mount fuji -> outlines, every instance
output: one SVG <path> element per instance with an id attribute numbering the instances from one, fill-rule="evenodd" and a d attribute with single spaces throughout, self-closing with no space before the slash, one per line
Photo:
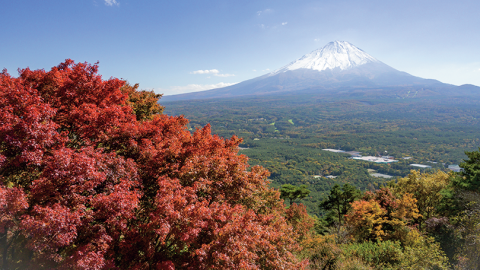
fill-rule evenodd
<path id="1" fill-rule="evenodd" d="M 381 63 L 378 60 L 356 47 L 350 43 L 343 41 L 329 42 L 325 47 L 314 51 L 291 63 L 269 74 L 271 76 L 282 72 L 286 72 L 290 70 L 307 69 L 322 71 L 329 69 L 334 69 L 338 68 L 341 70 L 346 70 L 370 63 Z"/>
<path id="2" fill-rule="evenodd" d="M 330 95 L 359 96 L 379 95 L 381 89 L 381 96 L 406 98 L 413 91 L 417 97 L 421 96 L 442 95 L 480 95 L 480 87 L 470 85 L 456 86 L 442 83 L 436 80 L 420 78 L 395 69 L 387 65 L 350 43 L 345 41 L 334 41 L 321 48 L 309 53 L 285 66 L 265 75 L 235 84 L 227 87 L 204 91 L 163 97 L 161 101 L 220 98 L 268 95 L 276 94 L 321 93 Z"/>

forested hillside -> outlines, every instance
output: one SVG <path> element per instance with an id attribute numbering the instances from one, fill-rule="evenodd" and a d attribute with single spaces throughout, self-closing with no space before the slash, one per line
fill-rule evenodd
<path id="1" fill-rule="evenodd" d="M 350 183 L 363 190 L 371 190 L 378 187 L 389 179 L 371 176 L 374 172 L 389 175 L 393 178 L 406 176 L 414 168 L 409 164 L 423 164 L 439 170 L 448 171 L 448 165 L 457 165 L 466 158 L 464 151 L 476 150 L 480 145 L 480 100 L 459 98 L 436 99 L 392 99 L 372 98 L 367 100 L 341 96 L 334 98 L 320 95 L 302 96 L 280 95 L 261 98 L 227 99 L 196 101 L 171 102 L 165 103 L 167 114 L 185 115 L 190 121 L 189 127 L 194 130 L 208 123 L 212 125 L 213 132 L 225 137 L 236 135 L 243 138 L 241 153 L 247 155 L 251 165 L 262 165 L 271 172 L 272 186 L 279 188 L 282 184 L 305 185 L 312 191 L 308 197 L 297 201 L 306 204 L 309 212 L 318 215 L 323 215 L 317 206 L 334 184 Z M 356 151 L 365 156 L 390 155 L 399 162 L 382 164 L 349 159 L 350 155 L 323 151 L 326 148 L 341 149 L 347 151 Z M 329 174 L 337 178 L 326 178 Z"/>

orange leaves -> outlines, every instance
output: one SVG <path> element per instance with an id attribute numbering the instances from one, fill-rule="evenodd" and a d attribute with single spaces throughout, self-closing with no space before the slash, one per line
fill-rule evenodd
<path id="1" fill-rule="evenodd" d="M 354 235 L 358 241 L 371 240 L 377 241 L 390 240 L 404 240 L 409 230 L 407 226 L 414 219 L 419 217 L 418 209 L 416 205 L 416 199 L 414 199 L 412 194 L 407 193 L 402 195 L 402 197 L 397 199 L 388 188 L 383 188 L 373 193 L 369 192 L 364 196 L 363 200 L 353 202 L 351 211 L 346 216 L 346 224 L 351 227 Z"/>
<path id="2" fill-rule="evenodd" d="M 415 199 L 411 193 L 404 193 L 401 198 L 397 200 L 397 203 L 398 207 L 395 212 L 392 213 L 392 217 L 402 220 L 408 221 L 419 218 L 421 216 L 417 207 L 417 199 Z"/>
<path id="3" fill-rule="evenodd" d="M 286 211 L 286 218 L 288 223 L 292 225 L 294 232 L 298 235 L 298 239 L 301 240 L 307 238 L 310 231 L 313 228 L 315 220 L 307 214 L 306 208 L 304 205 L 300 204 L 293 203 Z"/>
<path id="4" fill-rule="evenodd" d="M 201 269 L 236 269 L 242 267 L 242 269 L 258 269 L 271 268 L 298 269 L 302 267 L 302 264 L 295 263 L 295 257 L 287 250 L 293 250 L 296 246 L 288 232 L 288 228 L 283 220 L 270 216 L 265 216 L 257 215 L 251 210 L 246 210 L 238 206 L 223 214 L 228 218 L 223 224 L 221 222 L 212 232 L 212 241 L 201 248 L 197 253 L 197 260 L 201 262 L 196 268 Z M 278 249 L 282 247 L 285 249 Z"/>
<path id="5" fill-rule="evenodd" d="M 382 230 L 383 224 L 386 220 L 385 215 L 388 212 L 380 206 L 380 204 L 373 200 L 368 201 L 362 200 L 360 201 L 356 201 L 352 203 L 352 208 L 350 214 L 346 215 L 346 224 L 353 227 L 353 232 L 357 239 L 368 240 L 377 240 L 381 241 L 383 236 L 387 234 Z"/>

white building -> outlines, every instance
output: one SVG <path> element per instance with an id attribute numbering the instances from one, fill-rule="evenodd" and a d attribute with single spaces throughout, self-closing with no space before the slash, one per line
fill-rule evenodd
<path id="1" fill-rule="evenodd" d="M 410 164 L 410 166 L 421 168 L 432 168 L 432 167 L 428 165 L 418 164 Z"/>

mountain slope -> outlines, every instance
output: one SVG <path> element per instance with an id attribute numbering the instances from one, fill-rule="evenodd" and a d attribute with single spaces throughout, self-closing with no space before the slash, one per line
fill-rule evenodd
<path id="1" fill-rule="evenodd" d="M 343 41 L 333 41 L 322 48 L 314 51 L 283 67 L 265 75 L 230 86 L 206 91 L 164 97 L 163 101 L 216 98 L 222 98 L 246 96 L 265 95 L 314 89 L 318 92 L 327 92 L 331 94 L 341 88 L 361 89 L 380 88 L 407 88 L 411 90 L 416 90 L 428 88 L 429 95 L 440 94 L 444 95 L 473 94 L 480 95 L 479 87 L 474 86 L 460 87 L 442 83 L 436 80 L 420 78 L 397 70 L 383 63 L 350 43 Z M 392 89 L 391 96 L 402 96 Z"/>

